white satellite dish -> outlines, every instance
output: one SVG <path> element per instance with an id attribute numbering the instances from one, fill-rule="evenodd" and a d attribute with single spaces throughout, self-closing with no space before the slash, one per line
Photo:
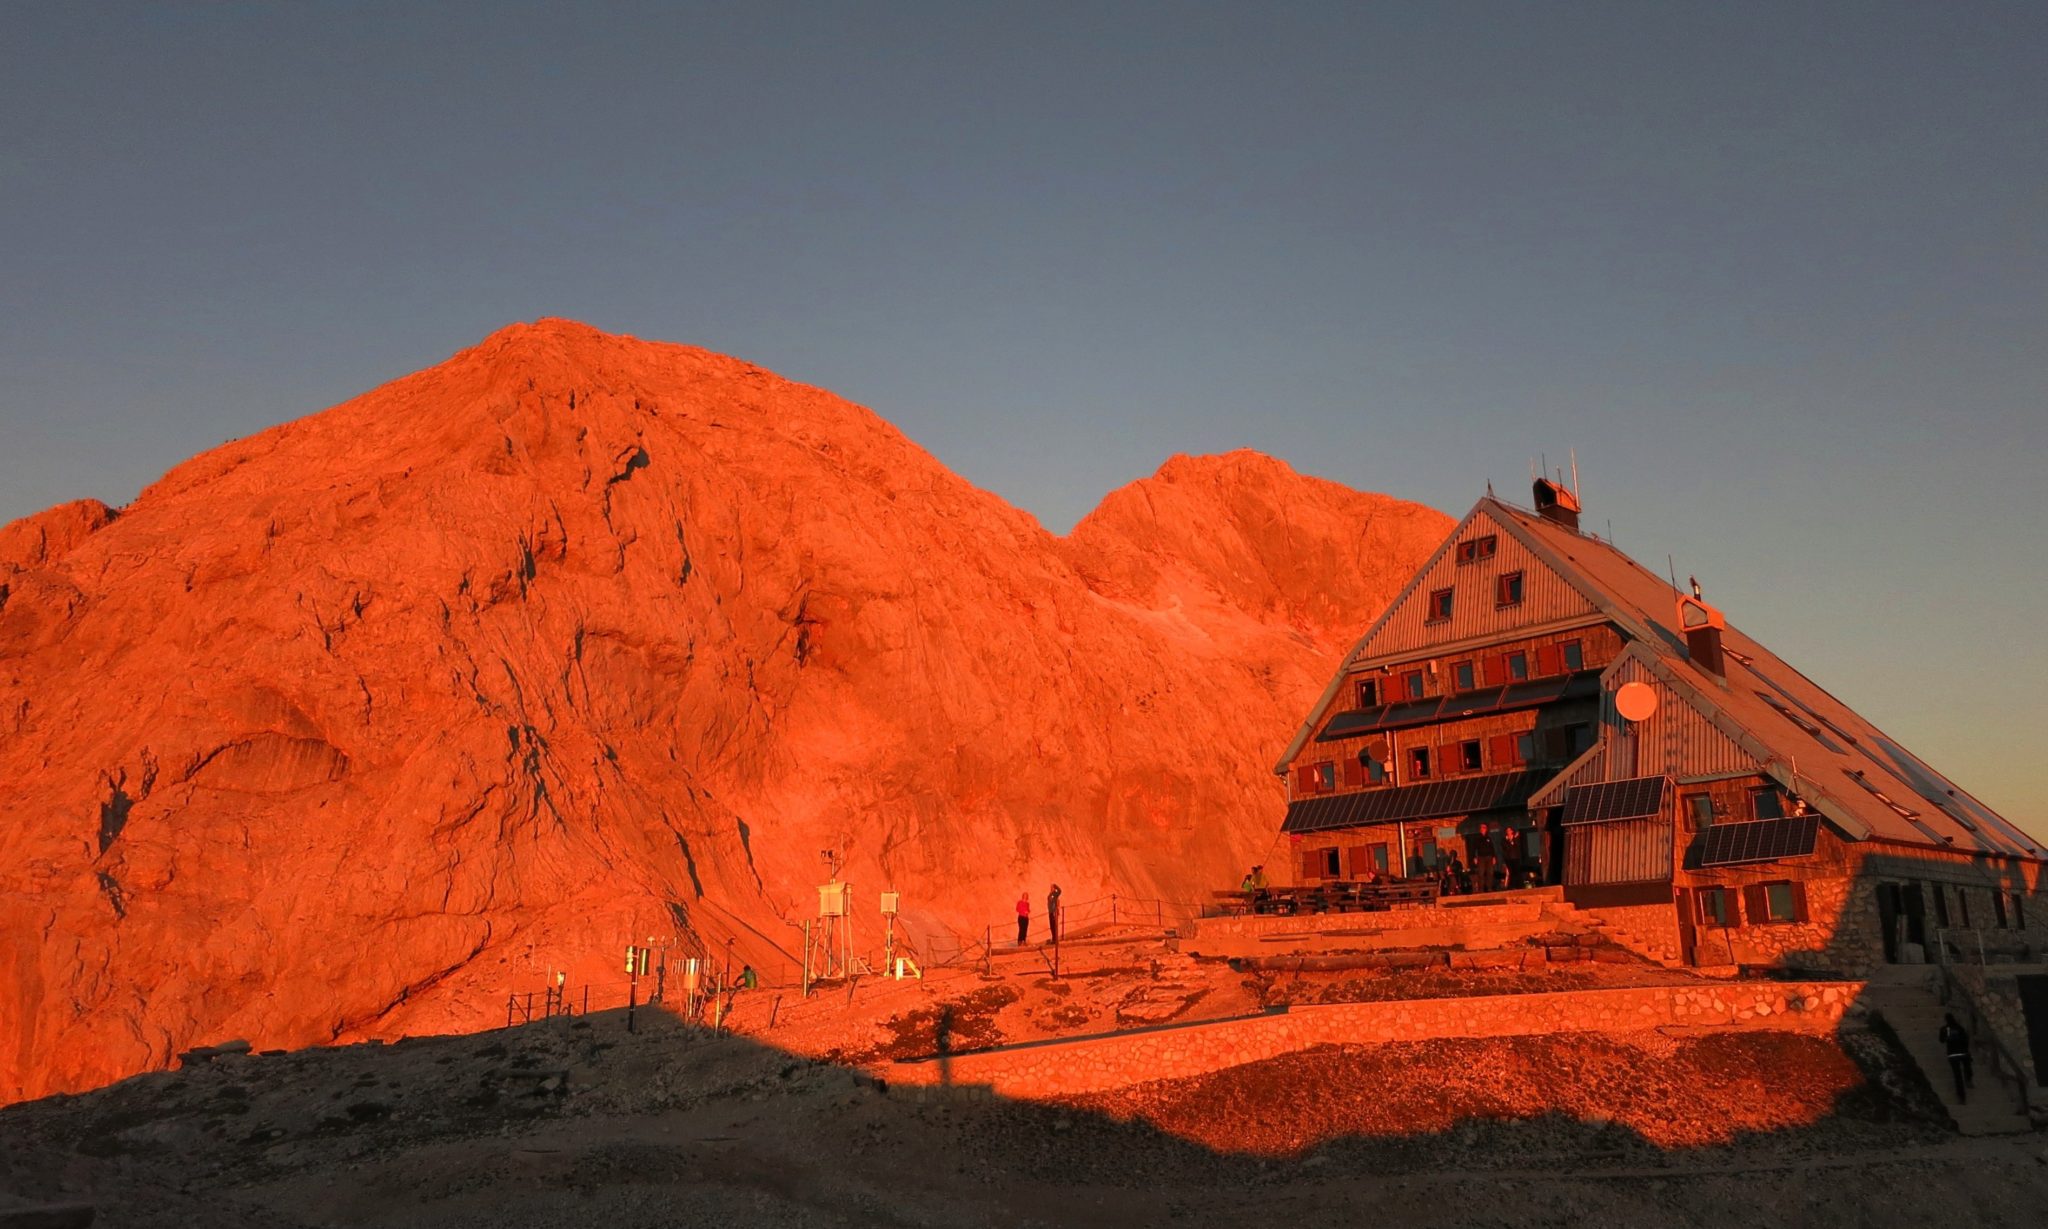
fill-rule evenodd
<path id="1" fill-rule="evenodd" d="M 1648 719 L 1655 713 L 1659 705 L 1659 698 L 1655 690 L 1647 684 L 1639 681 L 1632 681 L 1622 685 L 1614 694 L 1615 707 L 1620 716 L 1633 723 L 1639 723 Z"/>

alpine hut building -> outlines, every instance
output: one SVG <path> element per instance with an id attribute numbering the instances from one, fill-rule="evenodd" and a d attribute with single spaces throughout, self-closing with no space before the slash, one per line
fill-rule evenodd
<path id="1" fill-rule="evenodd" d="M 1479 886 L 1559 885 L 1570 904 L 1608 915 L 1617 929 L 1683 963 L 1821 969 L 1856 975 L 1884 963 L 2038 959 L 2048 937 L 2041 843 L 1975 799 L 1737 628 L 1693 591 L 1678 590 L 1595 535 L 1580 532 L 1577 494 L 1560 483 L 1537 479 L 1532 510 L 1483 497 L 1349 653 L 1276 767 L 1289 786 L 1285 822 L 1300 883 L 1439 875 L 1453 857 L 1479 873 Z"/>

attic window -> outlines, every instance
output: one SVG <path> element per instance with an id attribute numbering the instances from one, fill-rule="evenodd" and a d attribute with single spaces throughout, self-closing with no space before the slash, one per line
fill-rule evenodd
<path id="1" fill-rule="evenodd" d="M 1356 687 L 1357 708 L 1367 709 L 1376 707 L 1379 703 L 1378 694 L 1378 679 L 1362 679 L 1357 682 Z"/>
<path id="2" fill-rule="evenodd" d="M 1522 603 L 1524 598 L 1523 572 L 1515 571 L 1499 576 L 1496 582 L 1496 605 L 1500 607 L 1516 606 Z"/>
<path id="3" fill-rule="evenodd" d="M 1497 535 L 1485 535 L 1460 542 L 1456 549 L 1456 563 L 1462 565 L 1493 559 L 1497 552 Z"/>
<path id="4" fill-rule="evenodd" d="M 1432 622 L 1448 621 L 1452 616 L 1454 605 L 1454 589 L 1445 588 L 1432 591 L 1429 597 L 1428 614 L 1427 621 Z"/>
<path id="5" fill-rule="evenodd" d="M 1475 663 L 1469 661 L 1462 661 L 1454 664 L 1452 669 L 1456 690 L 1460 692 L 1467 692 L 1476 689 Z"/>

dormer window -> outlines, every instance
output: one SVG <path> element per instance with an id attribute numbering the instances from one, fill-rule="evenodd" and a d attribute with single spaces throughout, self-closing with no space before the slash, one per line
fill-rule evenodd
<path id="1" fill-rule="evenodd" d="M 1519 571 L 1502 574 L 1496 581 L 1496 605 L 1500 607 L 1509 607 L 1519 605 L 1524 601 L 1524 590 L 1523 573 Z"/>
<path id="2" fill-rule="evenodd" d="M 1376 707 L 1379 703 L 1378 679 L 1362 679 L 1356 683 L 1356 696 L 1358 709 L 1367 709 Z"/>
<path id="3" fill-rule="evenodd" d="M 1458 692 L 1468 692 L 1475 689 L 1477 683 L 1476 679 L 1475 664 L 1471 660 L 1454 663 L 1452 669 L 1455 688 Z"/>
<path id="4" fill-rule="evenodd" d="M 1463 541 L 1457 545 L 1455 558 L 1458 565 L 1462 565 L 1485 561 L 1494 558 L 1497 552 L 1497 535 L 1485 535 Z"/>
<path id="5" fill-rule="evenodd" d="M 1452 616 L 1454 605 L 1454 589 L 1445 588 L 1432 591 L 1429 596 L 1428 615 L 1428 622 L 1448 621 Z"/>

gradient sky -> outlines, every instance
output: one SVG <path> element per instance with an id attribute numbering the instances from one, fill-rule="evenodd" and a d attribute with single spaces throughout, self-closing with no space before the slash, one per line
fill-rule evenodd
<path id="1" fill-rule="evenodd" d="M 721 6 L 497 5 L 0 5 L 0 520 L 85 494 L 119 504 L 180 459 L 433 363 L 507 322 L 549 315 L 730 352 L 874 407 L 956 470 L 1064 531 L 1106 493 L 1173 454 L 1252 446 L 1320 475 L 1462 513 L 1490 480 L 1523 499 L 1531 457 L 1577 449 L 1589 524 L 1658 569 L 1668 553 L 1740 624 L 2016 822 L 2048 834 L 2048 241 L 2048 4 L 1626 4 Z"/>

